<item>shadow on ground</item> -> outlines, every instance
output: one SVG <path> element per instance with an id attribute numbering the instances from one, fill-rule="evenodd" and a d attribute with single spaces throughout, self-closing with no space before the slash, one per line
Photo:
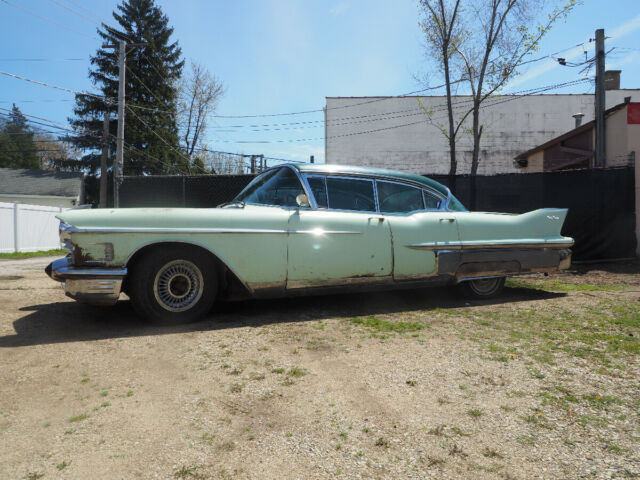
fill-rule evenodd
<path id="1" fill-rule="evenodd" d="M 85 305 L 70 301 L 30 306 L 21 308 L 27 314 L 14 322 L 15 335 L 0 337 L 0 348 L 154 335 L 260 326 L 288 322 L 301 322 L 340 317 L 355 317 L 417 311 L 428 311 L 438 308 L 450 310 L 463 309 L 470 305 L 492 305 L 525 301 L 544 300 L 563 296 L 566 294 L 519 288 L 506 288 L 503 294 L 496 299 L 484 301 L 469 301 L 462 299 L 455 288 L 433 288 L 412 290 L 292 298 L 286 299 L 244 301 L 217 304 L 212 312 L 202 321 L 192 324 L 173 326 L 156 326 L 139 319 L 134 313 L 128 300 L 121 300 L 114 307 L 104 308 Z"/>

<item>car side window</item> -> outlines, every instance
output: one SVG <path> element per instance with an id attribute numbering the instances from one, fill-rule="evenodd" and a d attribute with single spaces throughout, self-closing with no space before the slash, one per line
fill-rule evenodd
<path id="1" fill-rule="evenodd" d="M 326 180 L 328 199 L 328 205 L 330 209 L 364 211 L 376 211 L 375 197 L 372 180 L 352 178 L 340 178 L 328 176 Z"/>
<path id="2" fill-rule="evenodd" d="M 292 207 L 297 207 L 296 197 L 300 194 L 305 192 L 296 174 L 289 168 L 284 167 L 278 170 L 268 172 L 257 178 L 237 196 L 235 200 L 253 204 L 274 205 Z"/>
<path id="3" fill-rule="evenodd" d="M 430 210 L 435 210 L 440 209 L 443 200 L 425 191 L 423 191 L 424 202 L 425 204 L 425 209 Z"/>
<path id="4" fill-rule="evenodd" d="M 378 199 L 381 213 L 404 213 L 424 209 L 422 191 L 418 188 L 403 184 L 383 181 L 377 181 Z"/>
<path id="5" fill-rule="evenodd" d="M 316 201 L 318 208 L 328 208 L 328 204 L 326 184 L 325 177 L 319 176 L 308 176 L 307 179 L 309 186 Z"/>

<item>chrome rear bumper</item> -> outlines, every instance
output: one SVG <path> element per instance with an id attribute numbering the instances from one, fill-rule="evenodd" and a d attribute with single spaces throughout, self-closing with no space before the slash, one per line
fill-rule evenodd
<path id="1" fill-rule="evenodd" d="M 123 280 L 127 273 L 127 268 L 106 268 L 102 267 L 86 268 L 78 268 L 71 265 L 69 256 L 53 262 L 46 267 L 45 272 L 54 280 L 62 282 L 66 295 L 80 302 L 96 305 L 112 305 L 116 303 L 120 294 Z"/>

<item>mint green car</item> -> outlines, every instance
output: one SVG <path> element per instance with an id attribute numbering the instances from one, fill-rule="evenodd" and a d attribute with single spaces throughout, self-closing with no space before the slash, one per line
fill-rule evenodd
<path id="1" fill-rule="evenodd" d="M 100 305 L 113 305 L 124 290 L 138 314 L 158 323 L 178 323 L 198 320 L 210 310 L 214 301 L 323 293 L 356 289 L 386 289 L 459 284 L 467 297 L 491 298 L 501 291 L 506 276 L 537 272 L 552 272 L 570 267 L 572 239 L 560 235 L 567 209 L 542 209 L 518 215 L 467 211 L 445 186 L 421 176 L 391 170 L 333 165 L 297 165 L 285 164 L 260 173 L 233 201 L 215 208 L 134 208 L 67 211 L 59 215 L 61 241 L 71 253 L 47 266 L 46 272 L 54 279 L 63 283 L 67 295 L 79 301 Z"/>

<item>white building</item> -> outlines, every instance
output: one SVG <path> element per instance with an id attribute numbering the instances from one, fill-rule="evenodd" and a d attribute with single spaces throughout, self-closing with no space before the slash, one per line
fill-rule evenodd
<path id="1" fill-rule="evenodd" d="M 325 163 L 371 166 L 399 169 L 421 174 L 448 174 L 450 165 L 448 141 L 441 131 L 448 123 L 445 96 L 431 96 L 421 97 L 409 96 L 405 97 L 327 97 L 325 117 Z M 478 175 L 522 172 L 514 164 L 514 157 L 576 127 L 573 114 L 584 113 L 584 123 L 594 119 L 594 94 L 539 94 L 535 95 L 499 95 L 486 100 L 481 109 L 480 119 L 483 129 Z M 606 107 L 610 108 L 623 102 L 626 96 L 636 102 L 640 101 L 640 89 L 629 90 L 619 89 L 619 72 L 607 72 L 609 76 L 606 94 Z M 472 145 L 471 133 L 462 133 L 457 143 L 458 174 L 470 173 Z M 453 98 L 455 114 L 463 115 L 471 105 L 469 96 L 458 96 Z M 471 127 L 470 116 L 464 126 Z M 431 111 L 431 117 L 427 116 L 424 109 Z"/>

